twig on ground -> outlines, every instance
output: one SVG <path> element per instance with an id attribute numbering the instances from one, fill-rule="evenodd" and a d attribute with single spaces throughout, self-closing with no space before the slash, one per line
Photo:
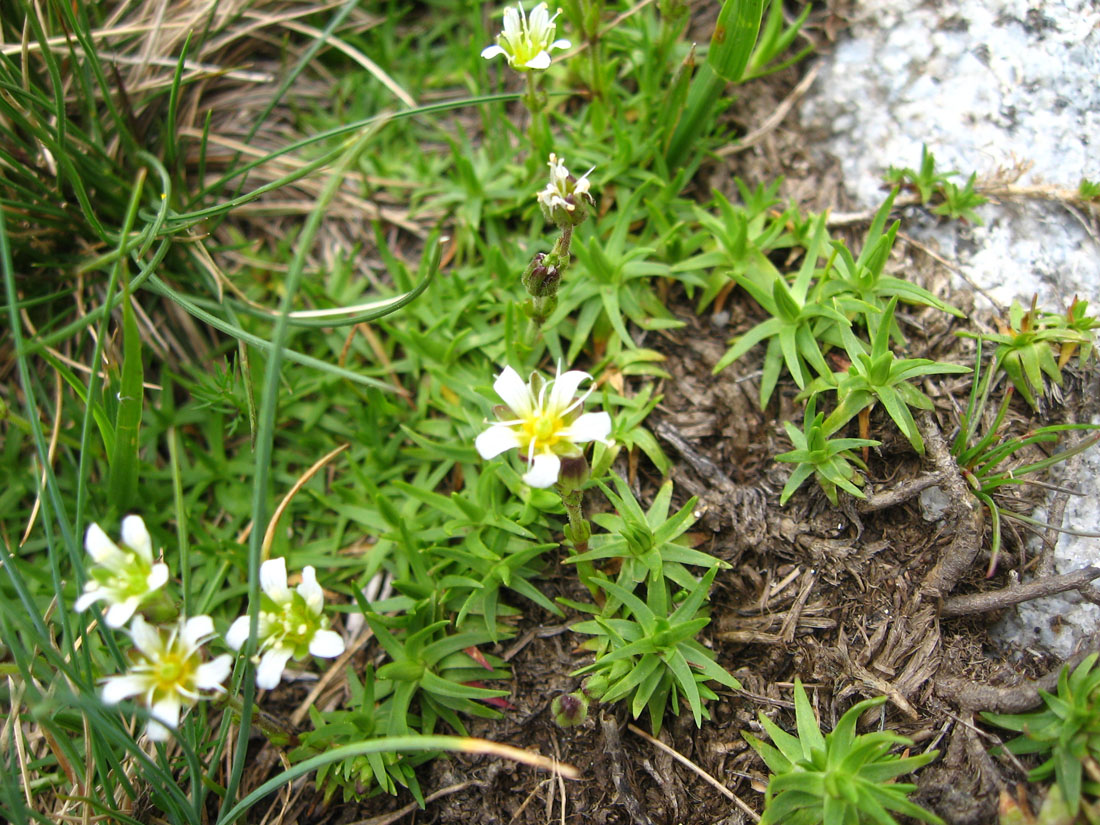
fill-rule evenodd
<path id="1" fill-rule="evenodd" d="M 660 421 L 655 428 L 655 433 L 672 445 L 677 451 L 700 476 L 711 484 L 721 493 L 725 495 L 730 495 L 737 492 L 737 487 L 716 464 L 696 450 L 680 433 L 673 425 L 666 421 Z"/>
<path id="2" fill-rule="evenodd" d="M 856 510 L 861 513 L 868 513 L 877 511 L 902 504 L 917 496 L 926 489 L 941 484 L 945 476 L 941 470 L 909 479 L 889 489 L 869 495 L 865 500 L 856 501 Z"/>
<path id="3" fill-rule="evenodd" d="M 728 157 L 751 148 L 761 142 L 765 136 L 776 129 L 786 117 L 796 102 L 804 96 L 818 75 L 823 64 L 819 62 L 812 67 L 795 87 L 779 104 L 760 126 L 740 139 L 735 143 L 715 152 L 720 157 Z"/>
<path id="4" fill-rule="evenodd" d="M 836 649 L 833 653 L 837 660 L 847 671 L 852 678 L 859 680 L 879 693 L 887 696 L 889 700 L 912 720 L 918 720 L 920 716 L 913 706 L 895 685 L 873 673 L 867 668 L 853 660 L 849 652 L 845 635 L 842 630 L 839 634 Z"/>
<path id="5" fill-rule="evenodd" d="M 963 268 L 947 260 L 930 247 L 903 232 L 899 232 L 897 236 L 907 244 L 913 247 L 950 270 L 964 281 L 977 293 L 985 297 L 999 314 L 1005 314 L 1005 307 L 999 302 L 984 288 L 972 279 Z"/>
<path id="6" fill-rule="evenodd" d="M 948 599 L 944 602 L 940 612 L 941 617 L 950 617 L 970 615 L 1006 608 L 1026 601 L 1077 589 L 1100 577 L 1100 568 L 1090 566 L 1065 574 L 1049 576 L 1024 584 L 993 591 L 958 596 Z"/>
<path id="7" fill-rule="evenodd" d="M 1063 667 L 1075 668 L 1086 656 L 1095 651 L 1095 645 L 1072 657 L 1063 664 L 1040 678 L 1009 687 L 999 687 L 955 677 L 940 677 L 935 680 L 935 691 L 937 695 L 967 710 L 986 710 L 1001 713 L 1020 713 L 1036 707 L 1041 701 L 1038 690 L 1053 691 L 1057 685 L 1059 675 Z"/>
<path id="8" fill-rule="evenodd" d="M 395 811 L 349 823 L 349 825 L 390 825 L 407 815 L 421 808 L 417 802 L 413 802 Z M 431 802 L 443 797 L 460 792 L 469 787 L 482 784 L 473 780 L 454 784 L 431 793 L 425 798 L 425 802 Z"/>

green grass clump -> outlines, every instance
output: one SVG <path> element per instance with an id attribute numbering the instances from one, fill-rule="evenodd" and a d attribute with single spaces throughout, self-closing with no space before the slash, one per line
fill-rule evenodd
<path id="1" fill-rule="evenodd" d="M 1089 654 L 1072 672 L 1068 665 L 1061 669 L 1055 694 L 1040 690 L 1044 708 L 1029 713 L 1013 714 L 983 713 L 982 717 L 993 725 L 1022 734 L 1007 743 L 1004 748 L 1012 754 L 1038 754 L 1047 758 L 1027 775 L 1030 781 L 1040 781 L 1054 777 L 1071 817 L 1075 817 L 1084 802 L 1100 795 L 1100 782 L 1095 781 L 1100 754 L 1100 668 L 1095 667 L 1099 654 Z"/>
<path id="2" fill-rule="evenodd" d="M 771 740 L 771 746 L 747 732 L 742 735 L 765 762 L 772 774 L 768 783 L 761 825 L 780 823 L 839 825 L 868 821 L 897 825 L 893 814 L 898 813 L 935 825 L 943 825 L 943 819 L 907 799 L 915 785 L 893 781 L 896 777 L 911 773 L 935 759 L 937 751 L 929 751 L 916 756 L 901 757 L 889 752 L 896 746 L 911 746 L 912 741 L 884 730 L 856 734 L 856 726 L 862 712 L 885 703 L 886 696 L 860 701 L 845 712 L 829 734 L 822 734 L 802 683 L 796 679 L 794 689 L 797 735 L 788 734 L 761 713 L 758 720 Z"/>

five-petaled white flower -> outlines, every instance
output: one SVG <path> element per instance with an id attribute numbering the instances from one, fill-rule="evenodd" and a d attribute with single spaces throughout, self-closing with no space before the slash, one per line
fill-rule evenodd
<path id="1" fill-rule="evenodd" d="M 306 566 L 302 572 L 302 581 L 293 592 L 288 588 L 285 558 L 276 558 L 264 562 L 260 569 L 260 581 L 263 592 L 259 615 L 257 652 L 261 654 L 255 682 L 259 688 L 270 689 L 278 685 L 288 660 L 302 658 L 309 654 L 325 658 L 336 657 L 343 653 L 345 646 L 341 636 L 329 628 L 329 621 L 322 613 L 324 596 L 316 578 L 314 566 Z M 249 636 L 249 615 L 244 615 L 235 620 L 226 634 L 226 641 L 231 648 L 239 651 Z"/>
<path id="2" fill-rule="evenodd" d="M 565 165 L 563 159 L 552 152 L 549 156 L 550 178 L 548 184 L 537 195 L 537 200 L 546 219 L 560 226 L 567 224 L 574 226 L 582 222 L 587 214 L 587 208 L 595 202 L 590 190 L 590 182 L 588 176 L 593 171 L 594 166 L 578 179 L 573 177 Z"/>
<path id="3" fill-rule="evenodd" d="M 107 625 L 113 628 L 120 628 L 131 618 L 141 603 L 168 580 L 168 567 L 163 563 L 154 563 L 150 536 L 141 517 L 132 514 L 124 518 L 121 525 L 122 548 L 115 544 L 96 523 L 91 524 L 86 533 L 85 546 L 94 563 L 83 593 L 76 601 L 74 609 L 81 613 L 99 599 L 109 603 L 105 618 Z"/>
<path id="4" fill-rule="evenodd" d="M 199 647 L 215 633 L 210 616 L 198 616 L 181 621 L 168 629 L 167 636 L 139 616 L 134 619 L 130 633 L 135 646 L 134 663 L 127 673 L 107 678 L 102 689 L 102 701 L 112 705 L 133 696 L 139 696 L 153 716 L 146 729 L 151 740 L 162 741 L 168 738 L 170 730 L 178 727 L 182 709 L 190 706 L 199 699 L 201 690 L 224 691 L 222 684 L 230 673 L 232 656 L 225 654 L 205 663 Z"/>
<path id="5" fill-rule="evenodd" d="M 509 64 L 518 71 L 545 70 L 551 64 L 550 50 L 570 48 L 570 41 L 563 39 L 554 39 L 556 27 L 554 21 L 561 12 L 550 16 L 545 2 L 541 2 L 533 8 L 529 16 L 525 14 L 521 2 L 514 8 L 505 8 L 503 21 L 504 31 L 496 38 L 496 44 L 486 47 L 481 53 L 482 57 L 488 59 L 501 55 L 505 56 Z"/>
<path id="6" fill-rule="evenodd" d="M 562 457 L 580 456 L 579 444 L 595 441 L 607 443 L 612 424 L 608 412 L 581 413 L 582 405 L 592 390 L 587 390 L 579 398 L 575 397 L 581 383 L 592 378 L 583 371 L 568 371 L 545 383 L 539 374 L 533 373 L 529 384 L 525 384 L 517 372 L 507 366 L 495 381 L 494 388 L 515 417 L 494 423 L 477 437 L 475 445 L 482 458 L 490 459 L 514 447 L 527 459 L 530 468 L 523 478 L 524 482 L 534 487 L 546 488 L 558 481 Z"/>

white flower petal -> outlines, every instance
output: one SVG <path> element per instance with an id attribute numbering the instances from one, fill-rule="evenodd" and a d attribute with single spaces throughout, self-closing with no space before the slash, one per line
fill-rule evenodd
<path id="1" fill-rule="evenodd" d="M 491 459 L 510 449 L 520 447 L 520 441 L 514 430 L 507 426 L 497 424 L 479 434 L 475 441 L 475 447 L 483 459 Z"/>
<path id="2" fill-rule="evenodd" d="M 97 524 L 93 523 L 87 528 L 85 539 L 85 548 L 95 562 L 102 565 L 106 565 L 108 560 L 121 555 L 121 551 Z"/>
<path id="3" fill-rule="evenodd" d="M 152 563 L 153 557 L 151 539 L 143 520 L 140 516 L 128 515 L 123 520 L 121 526 L 121 535 L 123 544 L 134 551 L 148 563 Z"/>
<path id="4" fill-rule="evenodd" d="M 317 630 L 310 642 L 309 650 L 312 655 L 324 658 L 333 658 L 342 654 L 345 648 L 344 640 L 337 632 L 330 630 Z"/>
<path id="5" fill-rule="evenodd" d="M 248 639 L 250 624 L 250 618 L 247 614 L 238 618 L 233 622 L 225 635 L 225 640 L 228 646 L 234 650 L 240 650 Z"/>
<path id="6" fill-rule="evenodd" d="M 108 595 L 96 586 L 86 589 L 84 593 L 78 597 L 74 605 L 75 612 L 79 613 L 83 612 L 94 603 L 99 600 L 104 598 Z"/>
<path id="7" fill-rule="evenodd" d="M 610 434 L 612 427 L 611 416 L 606 412 L 584 413 L 560 433 L 566 440 L 576 444 L 595 441 L 605 442 Z"/>
<path id="8" fill-rule="evenodd" d="M 140 603 L 140 598 L 135 596 L 128 598 L 121 602 L 117 602 L 110 605 L 105 616 L 105 621 L 108 626 L 116 629 L 125 625 L 134 614 Z"/>
<path id="9" fill-rule="evenodd" d="M 162 724 L 153 719 L 148 722 L 145 730 L 146 734 L 151 741 L 156 742 L 164 742 L 169 740 L 172 732 Z"/>
<path id="10" fill-rule="evenodd" d="M 317 581 L 314 566 L 308 565 L 302 570 L 302 580 L 296 589 L 298 593 L 305 601 L 307 606 L 314 615 L 319 615 L 322 611 L 324 598 L 323 591 Z"/>
<path id="11" fill-rule="evenodd" d="M 521 34 L 521 21 L 520 14 L 523 10 L 521 5 L 518 10 L 510 7 L 505 9 L 503 16 L 503 29 L 505 36 L 512 40 Z"/>
<path id="12" fill-rule="evenodd" d="M 547 27 L 550 19 L 546 3 L 543 2 L 536 5 L 528 16 L 528 25 L 529 31 L 537 34 Z"/>
<path id="13" fill-rule="evenodd" d="M 132 639 L 140 652 L 150 659 L 157 660 L 163 650 L 163 642 L 157 629 L 145 621 L 142 616 L 137 616 L 132 624 L 130 634 Z"/>
<path id="14" fill-rule="evenodd" d="M 527 61 L 525 65 L 526 68 L 537 70 L 546 70 L 551 64 L 551 57 L 547 51 L 543 50 Z"/>
<path id="15" fill-rule="evenodd" d="M 139 676 L 131 674 L 124 674 L 110 677 L 104 682 L 101 693 L 101 700 L 108 705 L 114 705 L 123 700 L 143 692 L 147 687 L 146 680 Z"/>
<path id="16" fill-rule="evenodd" d="M 494 389 L 509 408 L 518 416 L 522 418 L 530 417 L 534 411 L 534 399 L 528 386 L 514 369 L 506 366 L 494 383 Z"/>
<path id="17" fill-rule="evenodd" d="M 548 49 L 567 49 L 571 47 L 571 42 L 567 39 L 558 39 L 549 45 Z"/>
<path id="18" fill-rule="evenodd" d="M 546 411 L 559 415 L 573 405 L 577 391 L 581 383 L 593 377 L 584 371 L 570 370 L 557 377 L 553 383 Z"/>
<path id="19" fill-rule="evenodd" d="M 163 586 L 167 581 L 169 577 L 169 571 L 167 565 L 163 563 L 154 564 L 146 581 L 147 590 L 151 592 Z"/>
<path id="20" fill-rule="evenodd" d="M 189 618 L 182 628 L 181 640 L 192 651 L 200 646 L 206 639 L 214 634 L 214 626 L 211 617 L 204 615 Z"/>
<path id="21" fill-rule="evenodd" d="M 291 600 L 291 594 L 287 586 L 287 577 L 285 559 L 281 557 L 264 561 L 260 569 L 260 580 L 262 591 L 278 604 L 285 604 Z"/>
<path id="22" fill-rule="evenodd" d="M 256 685 L 263 689 L 273 689 L 279 684 L 284 669 L 293 652 L 289 647 L 279 647 L 270 649 L 264 653 L 256 672 Z"/>
<path id="23" fill-rule="evenodd" d="M 228 677 L 232 668 L 232 657 L 228 654 L 223 654 L 210 661 L 203 664 L 196 669 L 195 678 L 195 684 L 197 688 L 205 690 L 222 690 L 222 685 Z"/>
<path id="24" fill-rule="evenodd" d="M 173 692 L 164 696 L 151 707 L 151 712 L 155 719 L 170 728 L 174 729 L 178 727 L 181 709 L 181 702 L 179 696 Z M 151 729 L 149 738 L 154 738 Z"/>
<path id="25" fill-rule="evenodd" d="M 498 45 L 493 44 L 482 50 L 481 57 L 487 59 L 491 59 L 497 56 L 503 55 L 507 56 L 506 51 Z"/>
<path id="26" fill-rule="evenodd" d="M 521 479 L 530 486 L 540 488 L 547 488 L 556 483 L 559 475 L 561 462 L 558 456 L 552 453 L 547 452 L 535 455 L 529 470 Z"/>

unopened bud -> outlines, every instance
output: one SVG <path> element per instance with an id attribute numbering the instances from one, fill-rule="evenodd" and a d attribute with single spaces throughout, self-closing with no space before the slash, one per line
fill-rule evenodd
<path id="1" fill-rule="evenodd" d="M 599 701 L 607 690 L 610 685 L 609 677 L 603 672 L 587 677 L 581 685 L 581 693 L 588 699 L 592 701 Z"/>
<path id="2" fill-rule="evenodd" d="M 584 722 L 587 717 L 588 701 L 580 691 L 567 694 L 560 694 L 552 700 L 551 709 L 555 722 L 560 726 L 565 728 L 576 726 Z"/>
<path id="3" fill-rule="evenodd" d="M 562 456 L 558 482 L 564 494 L 572 491 L 581 489 L 590 477 L 590 468 L 585 457 L 582 453 L 574 456 Z"/>
<path id="4" fill-rule="evenodd" d="M 533 266 L 529 267 L 523 278 L 523 284 L 527 292 L 533 297 L 548 297 L 556 295 L 561 279 L 561 271 L 556 265 L 547 266 L 542 262 L 546 257 L 544 253 L 539 253 L 533 262 Z"/>

